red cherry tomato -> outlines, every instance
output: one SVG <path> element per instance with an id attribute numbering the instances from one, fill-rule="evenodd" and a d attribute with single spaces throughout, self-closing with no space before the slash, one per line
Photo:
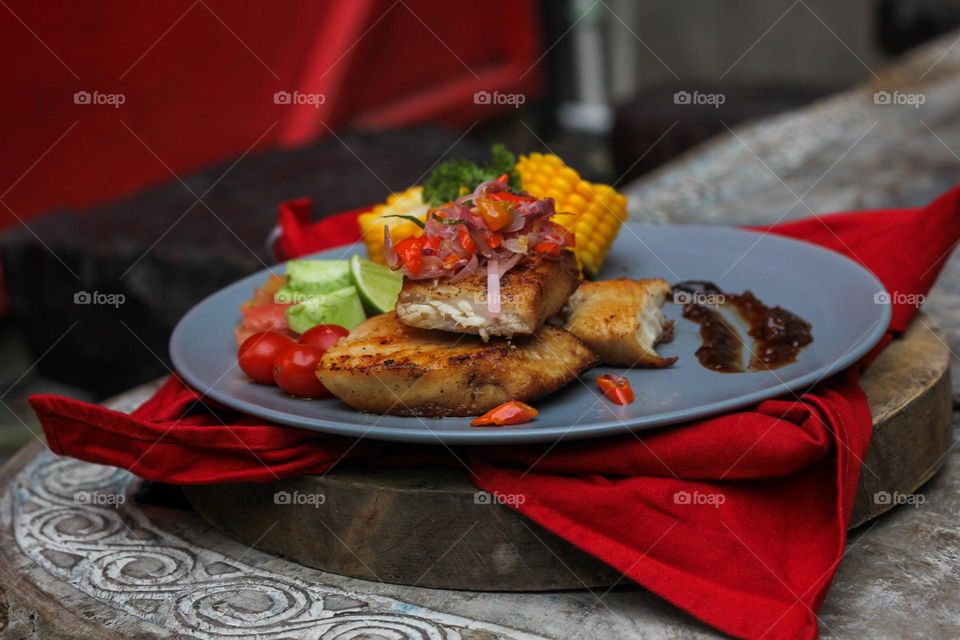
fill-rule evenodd
<path id="1" fill-rule="evenodd" d="M 274 379 L 279 387 L 292 396 L 307 398 L 321 398 L 331 395 L 317 377 L 316 372 L 323 354 L 323 350 L 316 346 L 304 344 L 296 344 L 287 348 L 279 354 L 274 362 L 273 371 Z"/>
<path id="2" fill-rule="evenodd" d="M 349 330 L 341 326 L 333 324 L 321 324 L 311 328 L 302 334 L 298 341 L 301 344 L 312 345 L 318 347 L 324 352 L 341 339 L 349 334 Z"/>
<path id="3" fill-rule="evenodd" d="M 263 384 L 274 384 L 273 367 L 274 360 L 281 352 L 295 343 L 291 338 L 276 332 L 259 332 L 247 337 L 239 348 L 238 357 L 239 366 L 244 373 L 256 382 Z"/>

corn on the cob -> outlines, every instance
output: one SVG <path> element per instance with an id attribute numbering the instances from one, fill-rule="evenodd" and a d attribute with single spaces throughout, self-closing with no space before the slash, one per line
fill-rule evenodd
<path id="1" fill-rule="evenodd" d="M 383 250 L 384 238 L 384 226 L 389 225 L 391 237 L 395 244 L 406 237 L 419 235 L 422 231 L 415 223 L 399 218 L 384 218 L 384 216 L 399 215 L 413 216 L 425 222 L 429 207 L 422 199 L 422 187 L 417 186 L 398 193 L 391 194 L 384 203 L 377 205 L 369 212 L 360 215 L 358 220 L 363 239 L 366 245 L 369 259 L 382 264 L 386 264 Z"/>
<path id="2" fill-rule="evenodd" d="M 575 252 L 582 269 L 588 276 L 596 276 L 623 222 L 627 216 L 626 198 L 610 186 L 592 183 L 582 179 L 576 171 L 564 164 L 558 156 L 551 154 L 532 153 L 527 156 L 521 155 L 516 166 L 523 190 L 538 198 L 550 197 L 554 199 L 557 213 L 555 220 L 574 233 L 576 242 Z"/>
<path id="3" fill-rule="evenodd" d="M 576 171 L 564 164 L 560 158 L 552 154 L 532 153 L 528 156 L 521 156 L 516 166 L 523 190 L 538 198 L 550 197 L 554 199 L 557 213 L 555 220 L 574 233 L 576 243 L 575 252 L 581 267 L 588 276 L 596 276 L 627 214 L 626 198 L 610 186 L 592 183 L 582 179 Z M 383 227 L 388 224 L 394 244 L 407 237 L 419 235 L 421 231 L 417 225 L 401 218 L 383 218 L 392 215 L 409 215 L 425 221 L 430 206 L 422 200 L 422 188 L 418 186 L 390 195 L 385 203 L 375 206 L 371 211 L 360 216 L 359 223 L 369 258 L 385 265 L 383 250 Z"/>

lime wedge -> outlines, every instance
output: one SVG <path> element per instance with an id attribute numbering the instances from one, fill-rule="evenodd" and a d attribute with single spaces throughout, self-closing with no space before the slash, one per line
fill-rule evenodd
<path id="1" fill-rule="evenodd" d="M 350 262 L 350 269 L 354 284 L 366 309 L 370 314 L 383 313 L 394 309 L 402 284 L 403 279 L 401 274 L 381 265 L 354 255 Z"/>

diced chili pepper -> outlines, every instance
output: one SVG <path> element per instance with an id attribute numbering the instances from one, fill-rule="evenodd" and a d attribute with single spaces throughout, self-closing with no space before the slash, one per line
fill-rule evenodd
<path id="1" fill-rule="evenodd" d="M 458 230 L 458 239 L 463 249 L 472 255 L 476 250 L 476 244 L 467 229 L 461 226 Z"/>
<path id="2" fill-rule="evenodd" d="M 557 255 L 564 249 L 563 245 L 556 242 L 548 241 L 538 242 L 533 248 L 536 253 Z"/>
<path id="3" fill-rule="evenodd" d="M 500 175 L 497 179 L 497 181 L 506 184 L 509 182 L 509 175 L 505 173 Z"/>
<path id="4" fill-rule="evenodd" d="M 432 236 L 429 237 L 425 236 L 420 236 L 420 243 L 421 249 L 429 248 L 435 251 L 439 250 L 441 243 L 440 237 Z"/>
<path id="5" fill-rule="evenodd" d="M 531 202 L 536 201 L 536 198 L 526 195 L 513 194 L 513 193 L 506 191 L 501 191 L 499 192 L 491 193 L 484 197 L 497 201 L 518 202 Z"/>
<path id="6" fill-rule="evenodd" d="M 634 394 L 630 384 L 629 380 L 624 377 L 613 374 L 605 374 L 598 377 L 597 381 L 600 389 L 606 398 L 618 405 L 624 405 L 631 404 L 634 400 Z"/>
<path id="7" fill-rule="evenodd" d="M 408 237 L 398 243 L 395 247 L 395 251 L 403 264 L 409 271 L 414 276 L 418 274 L 421 268 L 422 254 L 422 244 L 420 238 Z"/>
<path id="8" fill-rule="evenodd" d="M 502 243 L 502 235 L 499 233 L 493 233 L 490 237 L 487 242 L 491 248 L 495 248 L 499 247 Z"/>
<path id="9" fill-rule="evenodd" d="M 528 422 L 534 418 L 538 413 L 536 409 L 520 401 L 515 400 L 511 400 L 494 408 L 471 422 L 471 426 L 498 426 L 522 424 Z"/>

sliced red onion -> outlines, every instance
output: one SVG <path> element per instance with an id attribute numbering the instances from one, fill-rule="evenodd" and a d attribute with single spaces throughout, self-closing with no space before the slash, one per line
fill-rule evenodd
<path id="1" fill-rule="evenodd" d="M 525 256 L 519 253 L 515 253 L 512 257 L 508 258 L 501 266 L 500 273 L 501 278 L 519 262 Z"/>
<path id="2" fill-rule="evenodd" d="M 388 266 L 392 269 L 396 269 L 398 261 L 398 257 L 394 249 L 388 225 L 384 225 L 384 256 Z"/>
<path id="3" fill-rule="evenodd" d="M 511 252 L 517 254 L 525 254 L 529 245 L 529 240 L 526 244 L 519 238 L 511 238 L 503 242 L 503 246 Z"/>
<path id="4" fill-rule="evenodd" d="M 485 195 L 490 193 L 494 193 L 506 190 L 510 187 L 508 185 L 498 180 L 491 180 L 480 183 L 474 191 L 479 195 Z"/>
<path id="5" fill-rule="evenodd" d="M 496 260 L 489 260 L 487 266 L 487 305 L 488 317 L 498 317 L 501 311 L 500 288 L 500 279 L 499 262 Z"/>
<path id="6" fill-rule="evenodd" d="M 535 218 L 552 216 L 555 212 L 554 202 L 552 198 L 544 198 L 538 200 L 518 203 L 516 210 L 525 218 Z"/>
<path id="7" fill-rule="evenodd" d="M 510 233 L 520 231 L 527 224 L 527 219 L 515 210 L 512 221 L 501 230 L 503 233 Z"/>
<path id="8" fill-rule="evenodd" d="M 449 279 L 449 282 L 455 284 L 476 273 L 479 266 L 479 261 L 476 254 L 474 254 L 463 268 Z"/>

